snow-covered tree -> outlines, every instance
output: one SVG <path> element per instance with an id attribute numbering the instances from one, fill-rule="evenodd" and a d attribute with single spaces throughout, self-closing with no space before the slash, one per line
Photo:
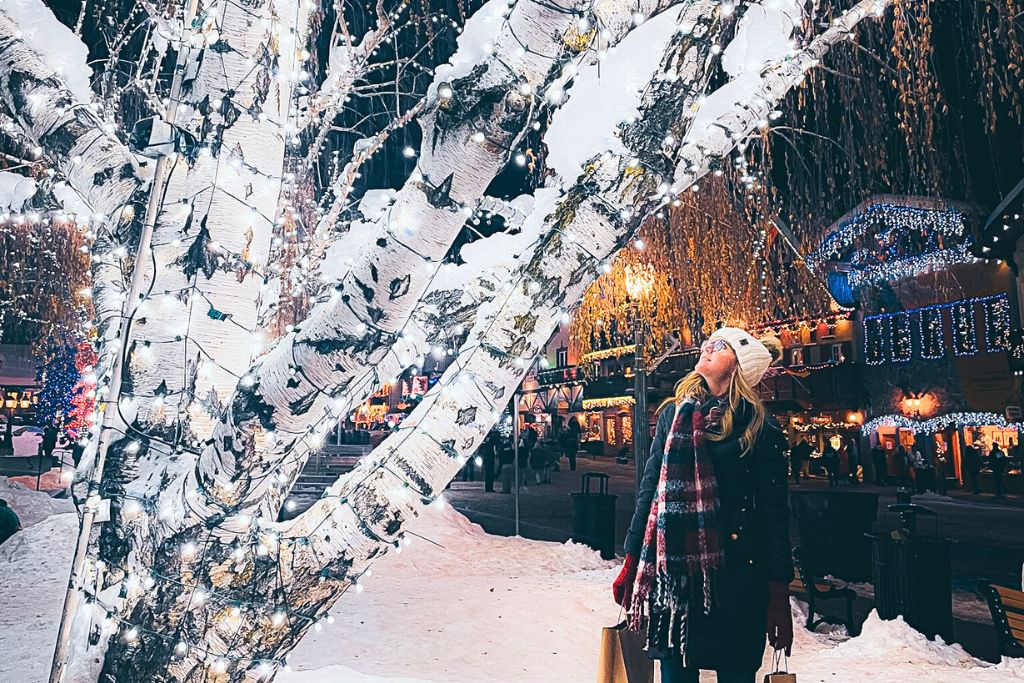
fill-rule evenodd
<path id="1" fill-rule="evenodd" d="M 539 352 L 597 274 L 650 216 L 722 164 L 740 140 L 766 126 L 774 106 L 866 16 L 883 14 L 888 0 L 862 0 L 836 15 L 825 29 L 795 1 L 669 0 L 490 0 L 468 16 L 448 63 L 429 69 L 403 46 L 411 28 L 433 36 L 452 14 L 414 14 L 408 2 L 376 3 L 367 22 L 342 2 L 326 8 L 307 0 L 193 0 L 125 5 L 112 17 L 81 12 L 75 28 L 92 21 L 106 39 L 102 73 L 89 74 L 80 40 L 36 0 L 9 0 L 0 7 L 0 97 L 11 142 L 42 156 L 55 175 L 54 202 L 90 222 L 92 292 L 99 338 L 98 393 L 101 412 L 75 485 L 84 521 L 55 666 L 66 681 L 270 680 L 286 665 L 287 654 L 384 552 L 404 546 L 403 524 L 438 496 L 488 432 Z M 339 419 L 438 345 L 458 345 L 450 369 L 397 431 L 299 517 L 279 523 L 281 505 L 304 464 Z M 396 189 L 364 187 L 361 173 L 392 136 L 414 122 L 422 143 L 405 154 L 416 164 Z M 549 176 L 533 193 L 507 202 L 486 193 L 531 137 L 543 145 Z M 508 229 L 464 245 L 457 260 L 447 258 L 464 227 L 483 208 L 505 219 Z M 282 296 L 313 296 L 303 319 L 273 334 Z M 384 101 L 385 124 L 346 119 L 349 105 L 363 96 Z M 329 144 L 342 146 L 326 164 Z"/>

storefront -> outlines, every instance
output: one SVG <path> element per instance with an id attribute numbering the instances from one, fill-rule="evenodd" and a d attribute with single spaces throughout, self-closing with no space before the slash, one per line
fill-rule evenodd
<path id="1" fill-rule="evenodd" d="M 635 401 L 631 396 L 620 396 L 616 397 L 588 399 L 583 400 L 584 417 L 582 421 L 585 431 L 583 448 L 589 452 L 612 456 L 618 456 L 623 449 L 631 449 L 633 441 L 633 412 Z"/>
<path id="2" fill-rule="evenodd" d="M 519 397 L 520 430 L 528 425 L 537 432 L 541 439 L 554 440 L 574 416 L 586 432 L 586 417 L 583 413 L 583 383 L 578 376 L 576 367 L 569 368 L 557 368 L 530 373 L 521 385 Z"/>
<path id="3" fill-rule="evenodd" d="M 892 460 L 900 445 L 909 450 L 916 446 L 929 461 L 941 470 L 951 484 L 961 486 L 970 485 L 964 463 L 965 448 L 973 444 L 981 452 L 981 470 L 979 474 L 979 487 L 983 493 L 994 493 L 996 488 L 990 455 L 996 445 L 1007 455 L 1002 477 L 1007 493 L 1024 493 L 1024 478 L 1021 465 L 1020 432 L 1021 424 L 1008 422 L 1003 416 L 994 413 L 981 412 L 977 413 L 954 413 L 923 420 L 917 420 L 901 415 L 888 415 L 874 419 L 862 428 L 872 446 L 879 445 L 886 451 L 891 474 L 897 465 Z"/>
<path id="4" fill-rule="evenodd" d="M 853 439 L 859 442 L 859 430 L 863 420 L 861 413 L 855 411 L 847 413 L 821 413 L 813 414 L 803 413 L 791 416 L 786 420 L 780 420 L 786 433 L 791 447 L 804 439 L 811 447 L 810 465 L 805 466 L 805 472 L 824 475 L 824 465 L 821 459 L 828 445 L 840 453 L 841 474 L 849 474 L 847 446 Z"/>

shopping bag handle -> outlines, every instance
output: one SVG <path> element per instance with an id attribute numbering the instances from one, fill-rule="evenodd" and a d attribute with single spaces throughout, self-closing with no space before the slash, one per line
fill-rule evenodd
<path id="1" fill-rule="evenodd" d="M 788 673 L 788 657 L 786 654 L 785 649 L 779 649 L 773 648 L 772 663 L 773 673 Z M 780 671 L 780 665 L 785 669 Z"/>

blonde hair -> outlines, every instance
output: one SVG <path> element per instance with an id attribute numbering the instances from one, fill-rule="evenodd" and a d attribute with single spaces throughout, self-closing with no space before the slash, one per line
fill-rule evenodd
<path id="1" fill-rule="evenodd" d="M 726 395 L 728 402 L 722 418 L 720 431 L 706 434 L 707 440 L 720 441 L 726 439 L 731 435 L 735 415 L 744 400 L 752 406 L 753 414 L 740 439 L 740 443 L 743 455 L 750 451 L 766 420 L 767 412 L 757 391 L 746 382 L 738 370 L 733 373 Z M 675 385 L 675 395 L 662 403 L 658 411 L 670 404 L 693 398 L 702 403 L 708 399 L 710 394 L 705 380 L 698 372 L 692 371 Z"/>

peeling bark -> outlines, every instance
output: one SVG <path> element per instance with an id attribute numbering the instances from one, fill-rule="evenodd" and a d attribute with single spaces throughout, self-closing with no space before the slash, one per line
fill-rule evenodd
<path id="1" fill-rule="evenodd" d="M 276 208 L 276 192 L 269 191 L 248 230 L 238 229 L 237 196 L 262 175 L 281 170 L 284 140 L 265 133 L 254 110 L 288 110 L 287 88 L 270 82 L 258 32 L 238 13 L 281 12 L 284 3 L 220 3 L 220 40 L 189 60 L 191 110 L 182 124 L 211 149 L 211 159 L 237 161 L 228 181 L 202 156 L 178 158 L 166 195 L 188 201 L 165 203 L 158 220 L 151 293 L 128 345 L 132 361 L 126 422 L 138 425 L 140 433 L 121 441 L 108 456 L 117 475 L 104 482 L 115 513 L 99 546 L 108 566 L 93 565 L 96 591 L 76 622 L 75 642 L 93 644 L 75 651 L 85 678 L 113 681 L 270 680 L 301 637 L 383 552 L 401 543 L 401 526 L 450 481 L 484 437 L 564 311 L 574 305 L 603 262 L 626 244 L 643 219 L 698 178 L 765 114 L 760 108 L 780 99 L 824 52 L 884 0 L 863 2 L 794 59 L 763 73 L 753 104 L 737 108 L 718 121 L 734 133 L 689 130 L 696 99 L 705 91 L 715 58 L 710 39 L 725 36 L 735 16 L 720 18 L 715 0 L 689 0 L 680 18 L 692 29 L 675 35 L 643 98 L 640 123 L 620 126 L 621 147 L 593 155 L 582 176 L 555 199 L 538 193 L 534 210 L 544 219 L 537 245 L 528 254 L 493 273 L 447 280 L 440 262 L 465 219 L 463 208 L 475 206 L 521 136 L 544 89 L 564 83 L 560 67 L 593 42 L 597 15 L 616 39 L 628 32 L 634 8 L 599 0 L 589 25 L 545 2 L 517 2 L 492 60 L 460 68 L 432 87 L 422 122 L 425 132 L 419 169 L 375 224 L 366 245 L 335 288 L 326 292 L 307 320 L 252 368 L 245 339 L 255 326 L 258 264 Z M 323 499 L 291 523 L 274 523 L 278 507 L 306 457 L 337 418 L 447 333 L 454 323 L 472 329 L 454 364 L 408 419 L 360 467 L 331 486 Z M 59 102 L 59 82 L 36 76 L 29 86 L 9 77 L 30 62 L 0 12 L 0 96 L 15 112 L 25 105 L 24 95 L 41 87 Z M 259 67 L 246 87 L 228 92 L 203 68 L 244 45 Z M 190 420 L 161 425 L 159 405 L 178 398 L 193 409 Z M 99 186 L 128 187 L 116 172 L 90 175 Z M 146 360 L 146 350 L 162 343 L 181 352 Z M 121 149 L 113 146 L 89 164 L 98 169 Z M 510 41 L 512 32 L 532 48 L 519 56 Z M 200 367 L 207 354 L 225 368 L 207 372 Z M 207 434 L 211 441 L 196 461 L 198 440 Z M 453 97 L 438 98 L 440 84 L 452 89 Z M 647 2 L 652 12 L 672 3 Z M 243 377 L 230 394 L 232 373 Z M 70 127 L 82 139 L 92 131 Z M 125 501 L 143 501 L 134 512 Z"/>

